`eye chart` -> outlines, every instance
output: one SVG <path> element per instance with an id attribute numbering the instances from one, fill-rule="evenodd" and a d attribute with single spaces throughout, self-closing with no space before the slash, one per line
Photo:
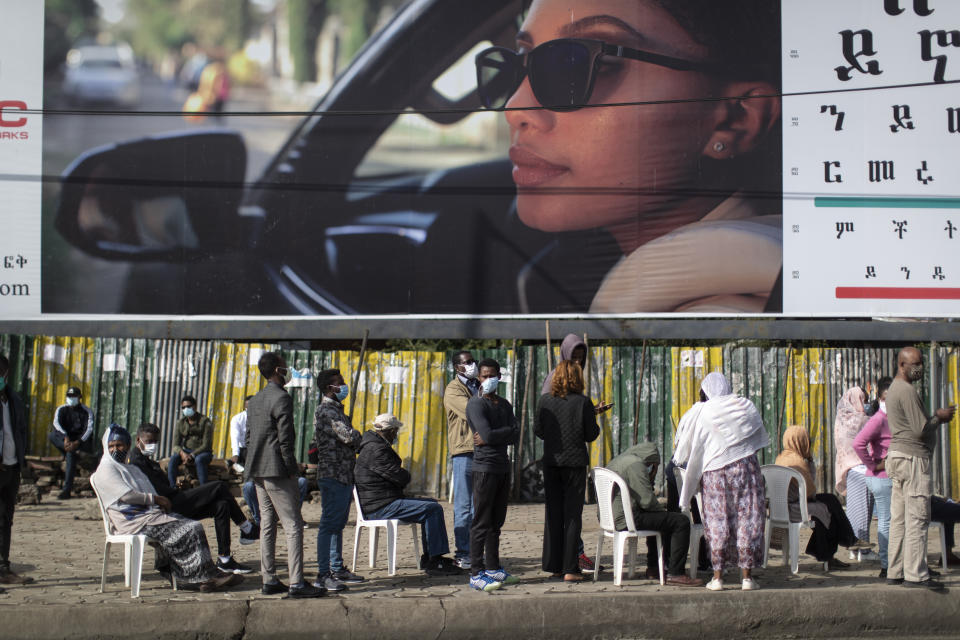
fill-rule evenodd
<path id="1" fill-rule="evenodd" d="M 960 3 L 956 0 L 784 0 L 782 9 L 784 185 L 783 252 L 784 313 L 798 315 L 818 314 L 928 316 L 960 316 L 960 83 Z"/>

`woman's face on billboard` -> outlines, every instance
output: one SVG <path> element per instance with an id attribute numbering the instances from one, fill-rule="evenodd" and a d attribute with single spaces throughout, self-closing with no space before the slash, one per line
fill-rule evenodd
<path id="1" fill-rule="evenodd" d="M 564 112 L 536 109 L 505 112 L 510 128 L 514 180 L 518 187 L 518 213 L 525 224 L 546 231 L 566 231 L 602 227 L 609 229 L 626 252 L 681 225 L 701 218 L 717 201 L 691 202 L 691 192 L 696 186 L 700 159 L 705 155 L 717 158 L 715 130 L 722 111 L 715 102 L 700 100 L 717 92 L 719 84 L 704 73 L 671 69 L 636 60 L 607 56 L 602 58 L 589 104 L 634 103 L 622 106 L 590 107 Z M 708 60 L 708 51 L 652 0 L 534 0 L 518 36 L 518 51 L 528 51 L 545 42 L 560 38 L 585 38 L 693 61 Z M 505 106 L 509 108 L 540 107 L 526 78 Z"/>

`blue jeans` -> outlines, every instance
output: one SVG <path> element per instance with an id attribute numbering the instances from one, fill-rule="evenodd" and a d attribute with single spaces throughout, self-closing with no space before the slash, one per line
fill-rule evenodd
<path id="1" fill-rule="evenodd" d="M 877 512 L 878 524 L 878 549 L 882 568 L 888 568 L 888 548 L 891 508 L 892 482 L 890 478 L 881 478 L 870 476 L 865 476 L 867 488 L 874 497 Z"/>
<path id="2" fill-rule="evenodd" d="M 251 512 L 255 523 L 259 526 L 260 522 L 259 503 L 254 483 L 251 480 L 242 485 L 241 491 L 244 499 Z M 298 484 L 301 506 L 305 500 L 308 493 L 308 483 L 307 479 L 303 477 L 298 477 Z"/>
<path id="3" fill-rule="evenodd" d="M 455 557 L 460 558 L 470 558 L 469 544 L 470 538 L 470 530 L 473 518 L 473 509 L 472 470 L 473 454 L 463 454 L 452 457 L 453 506 L 455 547 Z"/>
<path id="4" fill-rule="evenodd" d="M 342 549 L 343 530 L 347 522 L 352 498 L 352 485 L 344 484 L 332 478 L 319 478 L 318 483 L 321 493 L 322 509 L 317 536 L 317 552 L 318 574 L 321 578 L 329 572 L 337 572 L 343 568 Z"/>
<path id="5" fill-rule="evenodd" d="M 62 490 L 68 492 L 72 490 L 73 482 L 75 477 L 78 453 L 82 451 L 88 453 L 92 452 L 92 445 L 91 440 L 83 441 L 78 449 L 72 452 L 67 452 L 64 447 L 65 443 L 64 434 L 54 429 L 48 436 L 49 441 L 58 450 L 65 455 L 66 468 L 64 481 Z"/>
<path id="6" fill-rule="evenodd" d="M 207 467 L 212 458 L 212 452 L 205 452 L 195 455 L 194 460 L 198 481 L 201 485 L 206 483 L 208 479 Z M 176 488 L 176 480 L 178 475 L 179 467 L 182 461 L 178 453 L 171 456 L 168 463 L 168 479 L 171 487 Z M 188 454 L 193 452 L 190 449 L 183 448 L 182 450 Z"/>
<path id="7" fill-rule="evenodd" d="M 425 553 L 430 557 L 441 556 L 449 553 L 449 547 L 445 525 L 443 508 L 437 501 L 428 499 L 421 499 L 401 498 L 365 516 L 369 519 L 397 519 L 408 524 L 415 522 L 421 524 L 421 537 Z"/>

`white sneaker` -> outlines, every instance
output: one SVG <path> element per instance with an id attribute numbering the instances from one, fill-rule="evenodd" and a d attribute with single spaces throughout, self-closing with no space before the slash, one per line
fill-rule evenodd
<path id="1" fill-rule="evenodd" d="M 705 585 L 707 589 L 713 591 L 719 591 L 723 590 L 723 584 L 722 579 L 713 578 Z"/>
<path id="2" fill-rule="evenodd" d="M 742 584 L 741 589 L 744 590 L 758 590 L 759 586 L 756 581 L 751 578 L 747 578 L 742 580 Z"/>
<path id="3" fill-rule="evenodd" d="M 848 559 L 852 561 L 857 561 L 857 552 L 852 550 L 848 552 Z"/>
<path id="4" fill-rule="evenodd" d="M 232 467 L 233 471 L 239 475 L 243 474 L 245 467 L 239 463 L 235 463 Z"/>

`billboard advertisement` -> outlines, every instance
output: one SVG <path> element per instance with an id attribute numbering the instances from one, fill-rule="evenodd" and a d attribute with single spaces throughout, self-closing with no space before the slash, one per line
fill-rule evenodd
<path id="1" fill-rule="evenodd" d="M 960 102 L 953 84 L 960 78 L 960 5 L 946 0 L 741 0 L 737 2 L 653 0 L 426 0 L 337 3 L 306 0 L 244 0 L 228 12 L 219 0 L 45 2 L 12 4 L 15 19 L 0 24 L 0 226 L 0 316 L 5 318 L 109 316 L 558 315 L 960 316 L 960 220 L 953 150 L 960 136 Z"/>

